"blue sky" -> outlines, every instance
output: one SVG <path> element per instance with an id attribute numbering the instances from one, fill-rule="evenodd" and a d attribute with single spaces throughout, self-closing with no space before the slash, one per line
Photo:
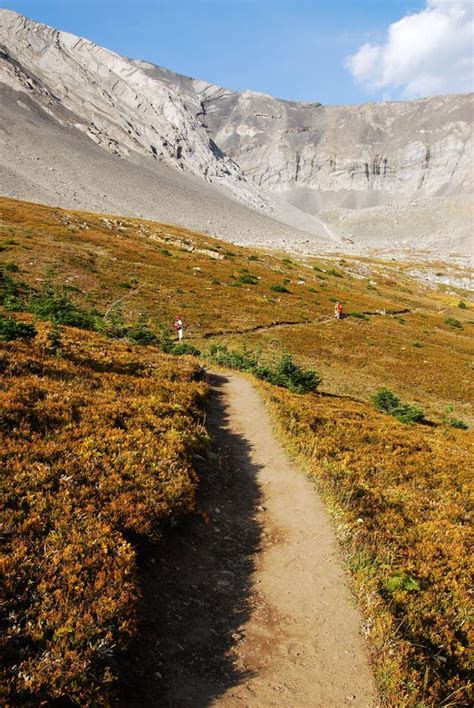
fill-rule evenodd
<path id="1" fill-rule="evenodd" d="M 356 103 L 407 96 L 409 78 L 400 80 L 400 71 L 393 71 L 393 60 L 388 62 L 389 69 L 380 70 L 386 55 L 390 58 L 398 48 L 389 46 L 387 29 L 406 16 L 424 19 L 428 8 L 432 15 L 447 12 L 446 5 L 455 0 L 311 0 L 8 0 L 4 6 L 63 30 L 84 36 L 99 44 L 129 57 L 144 59 L 178 72 L 207 80 L 232 89 L 262 91 L 285 99 L 318 101 L 328 104 Z M 433 80 L 416 84 L 413 95 L 423 95 L 425 86 L 441 93 L 459 89 L 438 90 Z M 463 0 L 456 0 L 464 8 Z M 356 58 L 348 62 L 349 55 Z"/>

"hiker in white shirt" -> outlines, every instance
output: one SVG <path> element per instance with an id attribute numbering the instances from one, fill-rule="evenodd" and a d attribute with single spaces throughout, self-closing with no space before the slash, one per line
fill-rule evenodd
<path id="1" fill-rule="evenodd" d="M 180 317 L 176 316 L 175 322 L 174 326 L 177 332 L 179 342 L 181 342 L 183 338 L 183 323 Z"/>

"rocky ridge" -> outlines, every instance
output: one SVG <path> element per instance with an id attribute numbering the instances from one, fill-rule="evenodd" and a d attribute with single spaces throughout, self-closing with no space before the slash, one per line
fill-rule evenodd
<path id="1" fill-rule="evenodd" d="M 66 123 L 84 133 L 99 146 L 120 157 L 127 158 L 136 153 L 225 186 L 238 198 L 258 208 L 264 208 L 266 200 L 253 185 L 248 186 L 239 166 L 221 151 L 186 107 L 174 87 L 151 79 L 130 61 L 87 40 L 30 20 L 10 10 L 0 10 L 0 81 L 15 90 L 25 92 L 39 103 L 43 109 L 61 123 Z"/>
<path id="2" fill-rule="evenodd" d="M 344 107 L 286 101 L 249 91 L 237 93 L 203 81 L 182 76 L 144 61 L 127 59 L 77 36 L 50 28 L 8 10 L 0 10 L 0 189 L 5 195 L 89 210 L 117 212 L 171 222 L 206 231 L 227 240 L 309 253 L 325 251 L 370 252 L 399 251 L 410 257 L 421 251 L 427 254 L 465 256 L 471 251 L 473 171 L 472 166 L 473 95 L 446 96 L 417 101 Z"/>
<path id="3" fill-rule="evenodd" d="M 136 62 L 151 76 L 179 89 L 185 103 L 225 153 L 233 158 L 256 184 L 311 212 L 334 206 L 360 208 L 413 198 L 472 194 L 474 183 L 472 166 L 473 146 L 472 125 L 474 114 L 474 94 L 436 97 L 407 102 L 391 102 L 350 106 L 324 106 L 318 103 L 296 103 L 249 91 L 237 93 L 203 81 L 186 78 L 143 62 Z"/>

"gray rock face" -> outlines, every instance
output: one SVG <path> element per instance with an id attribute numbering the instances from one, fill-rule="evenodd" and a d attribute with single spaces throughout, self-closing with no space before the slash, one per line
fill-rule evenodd
<path id="1" fill-rule="evenodd" d="M 208 83 L 182 76 L 140 60 L 132 61 L 75 36 L 32 21 L 12 11 L 0 10 L 0 190 L 3 194 L 77 208 L 118 212 L 178 223 L 234 241 L 308 252 L 340 250 L 356 252 L 425 249 L 438 253 L 466 254 L 471 247 L 472 212 L 467 205 L 473 188 L 472 137 L 473 95 L 448 96 L 407 102 L 341 107 L 285 101 L 252 92 L 236 93 Z"/>
<path id="2" fill-rule="evenodd" d="M 186 107 L 174 87 L 152 80 L 129 60 L 74 35 L 56 30 L 28 19 L 9 10 L 0 10 L 0 81 L 18 91 L 25 91 L 56 119 L 86 133 L 89 138 L 113 154 L 127 158 L 133 153 L 146 156 L 226 187 L 238 198 L 257 207 L 264 207 L 266 201 L 253 184 L 248 187 L 239 167 L 214 144 L 207 133 Z"/>
<path id="3" fill-rule="evenodd" d="M 472 125 L 474 114 L 474 94 L 437 97 L 409 102 L 371 104 L 356 106 L 324 106 L 320 104 L 291 102 L 252 92 L 236 93 L 202 81 L 187 79 L 142 63 L 149 75 L 159 77 L 180 90 L 186 104 L 224 152 L 237 161 L 244 173 L 260 186 L 311 212 L 334 206 L 361 208 L 410 198 L 470 194 L 474 190 Z"/>

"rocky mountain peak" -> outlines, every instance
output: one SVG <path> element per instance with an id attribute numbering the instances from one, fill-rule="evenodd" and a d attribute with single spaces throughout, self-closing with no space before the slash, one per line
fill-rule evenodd
<path id="1" fill-rule="evenodd" d="M 249 90 L 240 93 L 200 79 L 183 76 L 145 61 L 127 59 L 86 39 L 43 25 L 9 10 L 0 10 L 0 141 L 4 148 L 0 160 L 3 193 L 87 208 L 92 204 L 80 193 L 102 193 L 101 201 L 94 196 L 94 209 L 117 203 L 129 212 L 207 229 L 213 214 L 221 213 L 217 235 L 259 242 L 269 243 L 287 248 L 298 241 L 300 249 L 349 249 L 361 251 L 375 247 L 432 248 L 464 253 L 470 246 L 469 198 L 473 190 L 472 145 L 473 95 L 443 96 L 408 102 L 390 102 L 352 106 L 324 106 L 317 102 L 294 102 Z M 278 221 L 257 222 L 245 211 L 228 229 L 229 198 Z M 89 142 L 101 150 L 95 153 L 96 177 L 84 157 L 91 152 Z M 105 153 L 123 162 L 120 170 L 115 162 L 112 181 Z M 160 193 L 174 196 L 164 210 L 160 205 Z M 404 233 L 421 213 L 413 238 Z M 64 141 L 64 149 L 58 151 L 57 135 Z M 185 210 L 184 193 L 188 194 L 189 204 Z M 121 173 L 120 188 L 113 186 Z M 302 231 L 313 238 L 302 240 Z M 137 194 L 136 182 L 144 185 Z"/>
<path id="2" fill-rule="evenodd" d="M 133 62 L 87 40 L 30 20 L 12 11 L 0 9 L 0 43 L 3 47 L 0 66 L 0 81 L 17 90 L 26 91 L 42 104 L 45 109 L 54 113 L 58 104 L 69 112 L 73 126 L 85 132 L 89 138 L 105 149 L 122 157 L 144 156 L 225 186 L 237 197 L 256 206 L 263 206 L 265 202 L 253 185 L 246 187 L 246 179 L 236 163 L 217 148 L 205 130 L 184 104 L 175 85 L 155 80 L 145 73 L 138 62 Z M 64 111 L 60 119 L 65 120 Z"/>

